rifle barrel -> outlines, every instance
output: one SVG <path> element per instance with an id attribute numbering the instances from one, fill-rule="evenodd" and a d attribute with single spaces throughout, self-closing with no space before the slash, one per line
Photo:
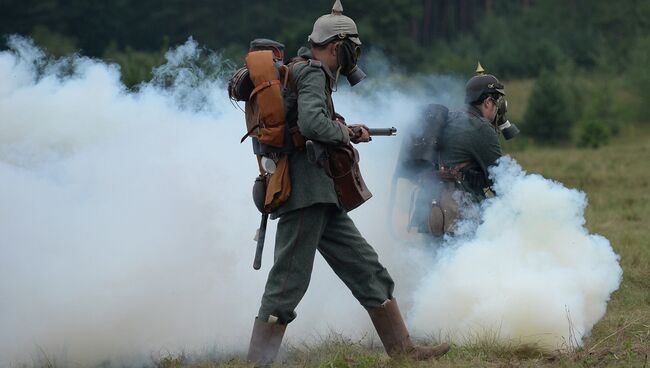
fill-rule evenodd
<path id="1" fill-rule="evenodd" d="M 394 126 L 390 128 L 370 128 L 368 131 L 370 136 L 393 136 L 397 135 L 397 130 Z"/>

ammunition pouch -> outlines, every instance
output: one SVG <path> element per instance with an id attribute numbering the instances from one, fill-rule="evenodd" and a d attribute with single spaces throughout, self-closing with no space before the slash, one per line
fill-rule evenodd
<path id="1" fill-rule="evenodd" d="M 373 196 L 367 187 L 362 177 L 359 166 L 360 157 L 358 151 L 350 145 L 344 146 L 332 146 L 328 147 L 328 157 L 326 171 L 330 177 L 334 180 L 335 189 L 342 207 L 349 212 L 363 204 Z"/>
<path id="2" fill-rule="evenodd" d="M 463 177 L 462 185 L 465 190 L 472 193 L 480 198 L 484 198 L 485 196 L 484 188 L 490 187 L 490 183 L 486 180 L 485 176 L 481 170 L 469 169 L 464 172 Z"/>

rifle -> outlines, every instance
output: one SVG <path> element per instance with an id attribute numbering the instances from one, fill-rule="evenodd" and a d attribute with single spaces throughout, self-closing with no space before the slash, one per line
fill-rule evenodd
<path id="1" fill-rule="evenodd" d="M 368 129 L 368 132 L 370 136 L 393 136 L 397 135 L 397 130 L 394 126 L 390 128 L 372 128 Z M 356 126 L 352 127 L 351 126 L 352 131 L 356 134 L 359 135 L 361 131 L 360 132 L 360 127 Z"/>
<path id="2" fill-rule="evenodd" d="M 396 136 L 397 134 L 397 130 L 394 126 L 390 128 L 370 128 L 368 131 L 370 136 Z"/>
<path id="3" fill-rule="evenodd" d="M 306 150 L 307 156 L 309 161 L 313 163 L 321 163 L 327 159 L 326 154 L 326 149 L 324 145 L 320 143 L 310 140 L 306 141 Z M 370 136 L 397 136 L 397 130 L 394 126 L 390 128 L 371 128 L 367 130 Z M 351 128 L 355 134 L 360 134 L 360 127 L 356 126 Z"/>

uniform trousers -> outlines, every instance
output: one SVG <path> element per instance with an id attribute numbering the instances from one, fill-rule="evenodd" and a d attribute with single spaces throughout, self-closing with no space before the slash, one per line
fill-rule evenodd
<path id="1" fill-rule="evenodd" d="M 269 321 L 270 316 L 278 317 L 278 323 L 287 324 L 296 318 L 295 309 L 307 290 L 310 280 L 317 249 L 336 274 L 342 280 L 362 306 L 368 309 L 377 308 L 392 297 L 394 283 L 387 270 L 380 264 L 377 254 L 360 233 L 346 211 L 333 204 L 316 204 L 311 206 L 291 211 L 282 215 L 279 220 L 276 236 L 274 259 L 274 264 L 269 273 L 258 316 L 263 321 Z"/>

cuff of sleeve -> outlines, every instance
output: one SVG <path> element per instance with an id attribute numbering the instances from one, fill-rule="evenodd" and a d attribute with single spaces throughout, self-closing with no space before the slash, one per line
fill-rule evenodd
<path id="1" fill-rule="evenodd" d="M 347 145 L 350 143 L 350 139 L 349 132 L 346 126 L 336 121 L 334 121 L 339 127 L 339 128 L 341 132 L 341 144 L 343 145 Z"/>

